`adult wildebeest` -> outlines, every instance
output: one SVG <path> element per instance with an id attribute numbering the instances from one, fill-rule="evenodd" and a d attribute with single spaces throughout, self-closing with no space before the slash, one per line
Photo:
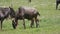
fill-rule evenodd
<path id="1" fill-rule="evenodd" d="M 7 7 L 3 8 L 5 7 L 0 7 L 0 25 L 2 30 L 2 24 L 4 20 L 4 19 L 8 18 L 9 14 L 10 16 L 11 17 L 13 18 L 15 13 L 14 14 L 14 10 L 10 7 Z"/>
<path id="2" fill-rule="evenodd" d="M 56 0 L 56 8 L 57 10 L 59 3 L 60 5 L 60 0 Z"/>
<path id="3" fill-rule="evenodd" d="M 25 23 L 25 19 L 31 20 L 31 28 L 33 25 L 35 20 L 36 24 L 36 27 L 38 27 L 38 24 L 39 20 L 37 18 L 38 15 L 40 15 L 38 11 L 34 8 L 22 6 L 20 7 L 19 7 L 17 12 L 16 13 L 14 20 L 12 22 L 13 27 L 15 30 L 18 23 L 18 20 L 23 20 L 23 22 L 24 30 L 26 28 Z"/>

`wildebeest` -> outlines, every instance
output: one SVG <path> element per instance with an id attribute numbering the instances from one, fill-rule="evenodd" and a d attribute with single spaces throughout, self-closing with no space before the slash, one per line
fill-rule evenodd
<path id="1" fill-rule="evenodd" d="M 40 15 L 38 11 L 34 8 L 22 6 L 20 7 L 19 7 L 17 12 L 16 13 L 14 20 L 12 21 L 12 25 L 15 30 L 18 23 L 18 20 L 23 20 L 23 22 L 24 30 L 26 28 L 25 23 L 25 19 L 30 20 L 31 20 L 31 28 L 33 25 L 35 20 L 36 24 L 36 27 L 38 27 L 39 18 L 38 20 L 37 17 L 39 15 Z"/>
<path id="2" fill-rule="evenodd" d="M 56 8 L 57 10 L 59 3 L 60 5 L 60 0 L 56 0 Z"/>
<path id="3" fill-rule="evenodd" d="M 0 7 L 0 20 L 1 30 L 2 28 L 2 24 L 4 20 L 4 19 L 8 18 L 9 14 L 10 16 L 11 17 L 13 18 L 15 13 L 14 12 L 12 8 L 11 7 L 7 7 L 3 8 L 5 7 Z"/>

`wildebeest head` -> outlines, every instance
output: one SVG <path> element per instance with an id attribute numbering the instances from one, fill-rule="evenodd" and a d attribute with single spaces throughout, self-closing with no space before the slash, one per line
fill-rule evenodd
<path id="1" fill-rule="evenodd" d="M 17 25 L 18 25 L 18 21 L 15 19 L 12 20 L 12 25 L 15 30 Z"/>
<path id="2" fill-rule="evenodd" d="M 56 0 L 56 8 L 57 10 L 59 3 L 60 5 L 60 0 Z"/>
<path id="3" fill-rule="evenodd" d="M 14 20 L 12 20 L 12 25 L 14 29 L 16 29 L 16 25 Z"/>

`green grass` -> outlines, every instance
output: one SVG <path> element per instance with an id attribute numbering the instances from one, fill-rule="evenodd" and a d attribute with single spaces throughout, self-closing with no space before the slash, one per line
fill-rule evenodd
<path id="1" fill-rule="evenodd" d="M 15 29 L 13 29 L 11 23 L 12 25 L 11 20 L 7 19 L 9 20 L 4 20 L 3 25 L 3 30 L 1 31 L 0 29 L 0 34 L 60 34 L 60 10 L 56 10 L 55 7 L 55 0 L 32 0 L 31 4 L 30 2 L 29 4 L 28 0 L 0 0 L 0 6 L 10 6 L 12 2 L 14 10 L 17 10 L 19 8 L 17 7 L 24 6 L 29 6 L 34 7 L 38 10 L 41 15 L 39 18 L 41 21 L 39 22 L 40 26 L 39 28 L 35 28 L 35 25 L 34 28 L 30 28 L 30 21 L 26 20 L 25 23 L 26 21 L 26 29 L 24 29 L 22 24 L 23 24 L 22 20 L 19 20 L 19 24 L 17 28 L 18 29 L 13 30 Z M 60 6 L 59 7 L 60 9 Z"/>

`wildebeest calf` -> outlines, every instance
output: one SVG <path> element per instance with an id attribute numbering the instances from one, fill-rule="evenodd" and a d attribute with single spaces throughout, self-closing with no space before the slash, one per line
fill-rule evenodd
<path id="1" fill-rule="evenodd" d="M 31 28 L 34 23 L 35 20 L 36 24 L 36 27 L 38 27 L 38 24 L 39 20 L 37 18 L 38 15 L 40 15 L 38 11 L 34 8 L 22 6 L 20 7 L 19 7 L 17 12 L 16 13 L 15 18 L 12 22 L 13 28 L 15 29 L 18 23 L 18 20 L 23 20 L 23 24 L 24 28 L 26 28 L 25 23 L 25 19 L 30 20 L 31 20 Z"/>

